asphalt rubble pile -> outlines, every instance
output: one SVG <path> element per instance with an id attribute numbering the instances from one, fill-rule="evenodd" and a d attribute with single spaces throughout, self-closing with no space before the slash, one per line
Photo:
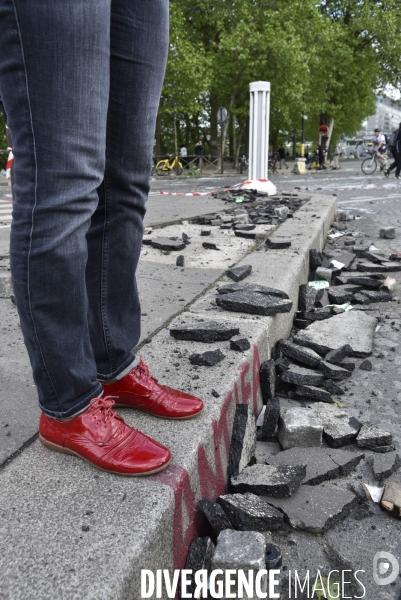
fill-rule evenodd
<path id="1" fill-rule="evenodd" d="M 269 569 L 280 564 L 281 550 L 272 538 L 279 539 L 282 532 L 301 531 L 321 536 L 352 513 L 363 518 L 370 513 L 372 500 L 395 517 L 401 517 L 401 485 L 391 480 L 386 486 L 386 479 L 400 468 L 400 461 L 391 434 L 373 423 L 351 415 L 340 402 L 355 369 L 372 370 L 371 359 L 378 319 L 366 310 L 373 306 L 380 311 L 380 303 L 393 301 L 395 282 L 387 277 L 388 272 L 401 270 L 397 257 L 389 257 L 342 225 L 348 218 L 339 212 L 340 220 L 333 225 L 323 253 L 311 249 L 309 282 L 299 287 L 299 304 L 290 338 L 278 342 L 271 352 L 271 358 L 261 364 L 260 378 L 264 407 L 256 422 L 250 405 L 243 404 L 236 407 L 228 466 L 229 491 L 215 500 L 204 499 L 199 502 L 198 508 L 209 530 L 209 537 L 193 539 L 185 568 L 200 569 Z M 218 289 L 217 303 L 228 310 L 251 312 L 244 301 L 244 295 L 265 295 L 280 301 L 288 299 L 283 292 L 241 282 L 249 273 L 241 266 L 245 275 Z M 362 483 L 358 489 L 351 475 L 365 460 L 378 487 Z M 288 577 L 281 580 L 281 598 L 290 597 Z M 381 237 L 392 236 L 392 231 L 380 231 Z M 355 593 L 355 582 L 350 582 L 349 593 Z M 227 329 L 227 336 L 237 333 Z M 223 302 L 233 296 L 231 304 Z"/>

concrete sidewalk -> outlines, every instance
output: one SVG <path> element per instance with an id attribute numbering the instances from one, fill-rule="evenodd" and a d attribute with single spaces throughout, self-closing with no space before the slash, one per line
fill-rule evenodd
<path id="1" fill-rule="evenodd" d="M 235 245 L 232 257 L 221 256 L 207 264 L 197 264 L 181 269 L 167 263 L 168 256 L 157 262 L 145 254 L 139 275 L 147 342 L 141 352 L 155 375 L 162 381 L 200 396 L 205 401 L 205 410 L 196 420 L 177 422 L 159 420 L 135 411 L 121 410 L 127 422 L 171 448 L 174 462 L 167 470 L 155 476 L 131 479 L 100 472 L 74 457 L 50 452 L 37 441 L 30 443 L 35 435 L 38 413 L 35 396 L 15 310 L 10 312 L 9 300 L 0 300 L 0 312 L 10 344 L 3 352 L 4 378 L 9 399 L 7 419 L 11 435 L 4 438 L 10 445 L 2 457 L 14 456 L 0 472 L 0 491 L 1 511 L 0 598 L 6 600 L 76 600 L 136 600 L 140 598 L 140 569 L 183 568 L 190 540 L 201 531 L 195 505 L 199 498 L 213 498 L 225 490 L 227 461 L 235 403 L 252 402 L 256 415 L 261 407 L 259 384 L 259 364 L 269 357 L 271 348 L 277 340 L 289 334 L 298 297 L 298 286 L 307 280 L 310 248 L 322 249 L 330 225 L 334 219 L 337 201 L 332 197 L 315 195 L 274 233 L 273 237 L 292 238 L 292 248 L 278 251 L 259 249 L 244 257 L 254 244 Z M 223 312 L 212 303 L 215 293 L 209 286 L 227 270 L 227 266 L 237 261 L 241 264 L 253 264 L 253 271 L 247 281 L 275 287 L 287 292 L 294 303 L 292 312 L 271 317 Z M 182 308 L 188 308 L 172 324 L 212 318 L 235 324 L 251 343 L 251 350 L 241 355 L 228 349 L 227 341 L 207 346 L 198 342 L 175 341 L 163 324 Z M 220 348 L 227 357 L 213 368 L 192 366 L 187 358 L 191 353 Z M 179 294 L 170 296 L 170 305 L 154 315 L 156 302 L 179 289 Z M 159 325 L 161 331 L 152 335 Z"/>

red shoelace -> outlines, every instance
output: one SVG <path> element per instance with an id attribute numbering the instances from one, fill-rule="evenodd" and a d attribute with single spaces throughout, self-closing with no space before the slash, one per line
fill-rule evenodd
<path id="1" fill-rule="evenodd" d="M 103 422 L 106 427 L 112 419 L 115 418 L 122 419 L 112 408 L 115 402 L 116 397 L 110 396 L 95 398 L 90 401 L 90 405 L 92 408 L 94 414 L 97 418 L 99 422 Z"/>
<path id="2" fill-rule="evenodd" d="M 142 356 L 140 356 L 140 360 L 139 363 L 135 369 L 135 374 L 139 379 L 143 379 L 144 381 L 148 381 L 152 380 L 156 382 L 158 381 L 149 371 L 148 367 L 143 360 Z"/>

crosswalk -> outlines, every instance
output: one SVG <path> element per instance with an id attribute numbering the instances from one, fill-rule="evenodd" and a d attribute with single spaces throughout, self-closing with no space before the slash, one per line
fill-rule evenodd
<path id="1" fill-rule="evenodd" d="M 12 219 L 12 197 L 11 193 L 4 193 L 0 195 L 0 226 L 10 226 Z"/>

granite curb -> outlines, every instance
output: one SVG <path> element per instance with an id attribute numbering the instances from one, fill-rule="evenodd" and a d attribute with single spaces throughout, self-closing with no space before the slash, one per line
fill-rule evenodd
<path id="1" fill-rule="evenodd" d="M 164 327 L 141 348 L 143 356 L 159 379 L 201 397 L 206 404 L 202 415 L 193 421 L 164 421 L 127 409 L 120 412 L 128 422 L 171 448 L 174 461 L 167 470 L 155 476 L 132 479 L 95 471 L 91 466 L 74 457 L 50 452 L 36 440 L 0 471 L 1 522 L 0 527 L 0 598 L 6 600 L 25 600 L 30 597 L 45 600 L 140 600 L 140 569 L 183 569 L 190 541 L 204 530 L 196 505 L 200 498 L 214 499 L 226 491 L 226 471 L 236 403 L 251 403 L 256 416 L 262 407 L 259 379 L 259 364 L 269 358 L 271 349 L 278 340 L 288 337 L 297 305 L 299 285 L 308 279 L 310 248 L 322 250 L 326 236 L 336 212 L 335 197 L 316 194 L 272 234 L 272 238 L 292 238 L 291 248 L 281 250 L 267 250 L 262 244 L 240 261 L 239 265 L 252 264 L 252 272 L 246 281 L 265 285 L 285 291 L 294 303 L 291 312 L 270 317 L 223 311 L 213 303 L 217 292 L 212 288 L 172 321 L 168 327 L 198 320 L 223 321 L 240 329 L 240 336 L 249 339 L 250 349 L 242 353 L 231 350 L 228 341 L 206 344 L 194 341 L 175 340 Z M 226 358 L 212 368 L 191 365 L 188 358 L 191 354 L 219 348 Z"/>

